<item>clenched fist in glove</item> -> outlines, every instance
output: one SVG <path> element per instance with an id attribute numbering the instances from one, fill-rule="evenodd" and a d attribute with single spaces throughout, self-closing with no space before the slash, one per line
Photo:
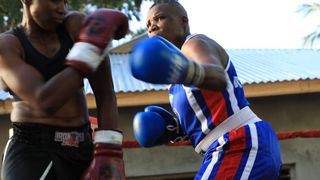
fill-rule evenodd
<path id="1" fill-rule="evenodd" d="M 159 106 L 147 106 L 143 112 L 139 112 L 134 116 L 133 123 L 133 129 L 135 137 L 139 144 L 143 147 L 151 147 L 167 143 L 171 141 L 173 142 L 181 140 L 186 137 L 179 124 L 172 114 L 163 108 Z"/>
<path id="2" fill-rule="evenodd" d="M 122 144 L 123 136 L 121 131 L 117 130 L 113 130 L 95 129 L 94 136 L 94 156 L 92 161 L 90 165 L 84 172 L 81 177 L 81 180 L 92 180 L 107 179 L 124 180 L 125 178 L 124 164 L 123 159 Z"/>
<path id="3" fill-rule="evenodd" d="M 204 66 L 199 64 L 192 60 L 189 60 L 177 47 L 167 40 L 160 36 L 156 35 L 140 42 L 135 45 L 131 54 L 129 58 L 130 66 L 132 75 L 137 79 L 147 82 L 157 84 L 190 84 L 198 86 L 202 84 L 205 78 L 205 71 Z"/>
<path id="4" fill-rule="evenodd" d="M 126 15 L 119 11 L 111 9 L 102 8 L 95 11 L 86 18 L 84 23 L 81 28 L 78 40 L 74 45 L 70 51 L 66 58 L 65 64 L 73 67 L 79 70 L 85 75 L 95 70 L 99 66 L 103 59 L 105 55 L 105 51 L 110 41 L 114 39 L 118 40 L 125 36 L 128 31 L 128 19 Z"/>

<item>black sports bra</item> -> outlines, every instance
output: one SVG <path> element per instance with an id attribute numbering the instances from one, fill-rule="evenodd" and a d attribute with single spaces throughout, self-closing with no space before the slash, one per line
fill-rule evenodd
<path id="1" fill-rule="evenodd" d="M 24 50 L 25 56 L 25 61 L 29 64 L 36 68 L 43 76 L 46 81 L 65 68 L 64 61 L 69 51 L 73 45 L 74 43 L 68 33 L 65 29 L 63 25 L 61 25 L 58 29 L 57 31 L 60 42 L 60 47 L 59 51 L 55 54 L 53 58 L 48 58 L 37 51 L 30 42 L 27 38 L 21 26 L 16 26 L 13 30 L 14 35 L 17 36 Z"/>
<path id="2" fill-rule="evenodd" d="M 18 26 L 13 29 L 13 33 L 19 40 L 24 50 L 25 56 L 25 62 L 29 64 L 35 68 L 41 73 L 45 80 L 46 81 L 53 77 L 56 74 L 65 68 L 64 61 L 69 51 L 72 47 L 74 43 L 73 41 L 64 27 L 64 25 L 62 25 L 57 29 L 57 33 L 59 38 L 60 43 L 60 47 L 59 51 L 55 54 L 53 58 L 49 58 L 43 55 L 36 49 L 35 49 L 26 36 L 23 30 L 22 26 Z M 19 96 L 18 98 L 11 90 L 10 93 L 13 97 L 15 100 L 19 100 Z"/>

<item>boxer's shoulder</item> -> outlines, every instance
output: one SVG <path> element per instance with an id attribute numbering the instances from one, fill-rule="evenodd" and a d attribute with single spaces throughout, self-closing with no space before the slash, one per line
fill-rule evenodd
<path id="1" fill-rule="evenodd" d="M 66 16 L 63 24 L 68 32 L 71 38 L 75 41 L 80 31 L 80 28 L 83 22 L 86 17 L 86 15 L 80 12 L 76 11 L 70 11 Z"/>
<path id="2" fill-rule="evenodd" d="M 17 36 L 15 36 L 12 30 L 7 31 L 2 33 L 0 33 L 0 54 L 4 55 L 6 54 L 13 53 L 20 54 L 22 52 L 22 48 L 19 40 Z"/>
<path id="3" fill-rule="evenodd" d="M 186 40 L 181 49 L 181 50 L 186 57 L 195 61 L 202 64 L 215 64 L 224 67 L 226 67 L 228 59 L 229 59 L 228 55 L 224 48 L 218 43 L 215 40 L 204 34 L 196 34 Z M 211 61 L 206 61 L 209 60 Z"/>
<path id="4" fill-rule="evenodd" d="M 7 49 L 7 50 L 12 47 L 16 47 L 19 43 L 19 39 L 17 37 L 13 32 L 13 30 L 11 30 L 1 33 L 0 34 L 0 50 Z"/>

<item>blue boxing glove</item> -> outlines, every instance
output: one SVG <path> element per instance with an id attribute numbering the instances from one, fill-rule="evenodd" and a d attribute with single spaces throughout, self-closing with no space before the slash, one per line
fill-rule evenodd
<path id="1" fill-rule="evenodd" d="M 194 61 L 192 61 L 185 57 L 179 49 L 171 43 L 165 39 L 160 36 L 156 35 L 143 41 L 139 43 L 134 47 L 129 60 L 131 68 L 132 75 L 136 78 L 143 81 L 156 84 L 185 84 L 200 85 L 203 81 L 205 76 L 205 72 L 203 67 Z"/>
<path id="2" fill-rule="evenodd" d="M 139 144 L 144 147 L 152 147 L 158 145 L 164 144 L 170 142 L 175 142 L 184 139 L 184 134 L 175 118 L 167 111 L 161 107 L 155 106 L 149 106 L 145 108 L 145 112 L 139 112 L 134 116 L 133 123 L 133 128 L 135 137 Z"/>

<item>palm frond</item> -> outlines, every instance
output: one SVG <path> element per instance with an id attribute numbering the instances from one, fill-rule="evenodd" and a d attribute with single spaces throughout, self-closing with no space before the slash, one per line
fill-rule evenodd
<path id="1" fill-rule="evenodd" d="M 302 14 L 304 17 L 310 14 L 311 13 L 313 13 L 317 11 L 320 11 L 320 4 L 318 3 L 314 3 L 312 4 L 303 4 L 298 7 L 297 12 Z"/>
<path id="2" fill-rule="evenodd" d="M 315 31 L 311 33 L 304 37 L 304 42 L 303 46 L 313 48 L 311 47 L 315 47 L 320 39 L 320 26 L 318 26 Z"/>

